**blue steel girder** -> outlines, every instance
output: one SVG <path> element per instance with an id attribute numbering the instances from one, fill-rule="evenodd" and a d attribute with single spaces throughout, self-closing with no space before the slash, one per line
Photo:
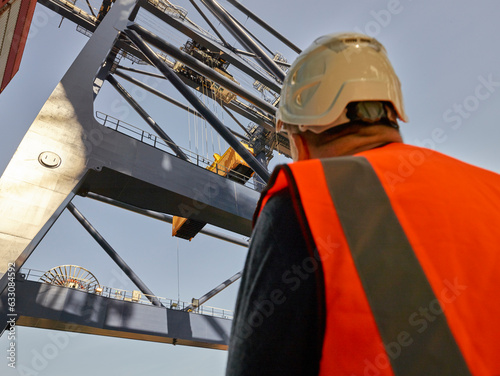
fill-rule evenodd
<path id="1" fill-rule="evenodd" d="M 123 338 L 226 350 L 228 345 L 232 319 L 187 312 L 179 309 L 173 309 L 111 298 L 75 289 L 19 279 L 16 282 L 16 293 L 24 299 L 18 299 L 16 305 L 16 325 L 31 327 L 66 331 Z M 6 293 L 0 297 L 0 323 L 4 325 L 15 316 L 9 316 Z"/>
<path id="2" fill-rule="evenodd" d="M 7 283 L 6 269 L 8 264 L 14 262 L 19 269 L 67 205 L 75 195 L 93 192 L 141 208 L 192 218 L 248 236 L 251 230 L 251 219 L 259 194 L 255 191 L 99 124 L 93 116 L 94 81 L 96 73 L 111 49 L 120 31 L 125 29 L 128 17 L 135 5 L 134 0 L 118 0 L 104 19 L 55 89 L 32 124 L 0 179 L 0 292 L 4 290 Z"/>
<path id="3" fill-rule="evenodd" d="M 138 0 L 136 11 L 141 7 L 195 41 L 206 47 L 213 52 L 219 52 L 221 58 L 227 61 L 254 79 L 260 81 L 275 92 L 280 94 L 281 88 L 281 84 L 268 74 L 262 74 L 253 68 L 236 53 L 230 49 L 194 30 L 190 27 L 186 21 L 177 19 L 164 12 L 161 11 L 147 0 Z"/>

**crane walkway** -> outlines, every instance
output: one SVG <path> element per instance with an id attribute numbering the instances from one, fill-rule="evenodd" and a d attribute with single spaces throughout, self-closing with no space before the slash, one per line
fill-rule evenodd
<path id="1" fill-rule="evenodd" d="M 23 299 L 17 299 L 14 312 L 8 309 L 6 289 L 0 299 L 0 316 L 5 324 L 15 316 L 16 325 L 124 338 L 225 350 L 228 344 L 232 320 L 227 315 L 229 311 L 212 311 L 205 307 L 205 311 L 191 312 L 183 311 L 182 305 L 173 305 L 174 301 L 167 307 L 158 307 L 128 298 L 125 294 L 116 294 L 119 290 L 109 290 L 111 294 L 90 292 L 78 289 L 59 286 L 29 280 L 29 274 L 23 272 L 16 275 L 16 294 Z"/>
<path id="2" fill-rule="evenodd" d="M 101 112 L 97 110 L 96 115 L 96 119 L 103 125 L 116 131 L 131 137 L 143 143 L 151 146 L 157 149 L 175 156 L 171 151 L 170 142 L 159 137 L 153 134 L 121 120 Z M 255 179 L 248 179 L 248 176 L 242 174 L 228 168 L 215 161 L 193 152 L 185 148 L 179 147 L 188 157 L 190 162 L 211 172 L 219 175 L 227 177 L 236 182 L 259 192 L 264 189 L 265 183 Z M 209 171 L 208 167 L 212 167 Z"/>

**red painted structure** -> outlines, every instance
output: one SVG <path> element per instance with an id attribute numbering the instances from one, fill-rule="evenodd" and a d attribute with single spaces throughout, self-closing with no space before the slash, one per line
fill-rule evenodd
<path id="1" fill-rule="evenodd" d="M 32 20 L 37 0 L 0 0 L 0 92 L 2 92 L 7 85 L 18 71 Z"/>

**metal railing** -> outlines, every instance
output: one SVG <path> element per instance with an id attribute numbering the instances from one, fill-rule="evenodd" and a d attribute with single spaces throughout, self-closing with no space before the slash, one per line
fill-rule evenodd
<path id="1" fill-rule="evenodd" d="M 149 3 L 164 13 L 174 18 L 176 18 L 182 21 L 186 21 L 190 24 L 190 28 L 196 32 L 199 32 L 205 36 L 221 44 L 222 44 L 222 41 L 214 36 L 208 31 L 204 29 L 200 26 L 187 17 L 188 11 L 184 8 L 174 4 L 167 0 L 148 0 Z"/>
<path id="2" fill-rule="evenodd" d="M 186 18 L 187 14 L 187 10 L 179 6 L 175 5 L 171 3 L 167 0 L 166 1 L 162 0 L 148 0 L 149 4 L 150 3 L 161 11 L 175 18 L 177 18 L 183 20 Z"/>
<path id="3" fill-rule="evenodd" d="M 65 0 L 58 0 L 55 2 L 57 2 L 71 9 L 73 13 L 79 16 L 80 16 L 88 21 L 92 22 L 95 24 L 97 20 L 97 18 L 78 7 L 74 4 L 69 1 Z"/>
<path id="4" fill-rule="evenodd" d="M 153 305 L 148 298 L 156 298 L 167 308 L 176 310 L 185 311 L 188 307 L 192 307 L 192 303 L 162 297 L 143 294 L 139 291 L 135 290 L 132 291 L 114 288 L 106 286 L 99 286 L 94 289 L 88 290 L 77 288 L 74 289 L 112 299 L 125 301 L 140 304 Z M 192 313 L 228 319 L 233 319 L 233 311 L 225 309 L 202 305 L 201 306 L 190 309 L 188 311 Z M 46 272 L 29 268 L 21 268 L 19 272 L 24 280 L 28 280 L 43 283 L 40 279 Z M 72 287 L 64 287 L 68 289 Z"/>
<path id="5" fill-rule="evenodd" d="M 96 115 L 96 119 L 101 121 L 102 125 L 117 131 L 128 136 L 138 140 L 155 148 L 172 155 L 169 142 L 153 134 L 136 127 L 128 123 L 101 112 L 97 110 Z M 219 164 L 214 161 L 193 152 L 187 149 L 178 146 L 189 158 L 191 163 L 203 168 L 211 172 L 230 179 L 231 180 L 255 190 L 261 191 L 266 184 L 246 176 Z M 213 166 L 211 170 L 206 169 Z"/>

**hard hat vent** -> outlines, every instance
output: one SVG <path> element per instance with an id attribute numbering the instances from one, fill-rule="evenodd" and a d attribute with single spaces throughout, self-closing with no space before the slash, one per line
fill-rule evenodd
<path id="1" fill-rule="evenodd" d="M 350 37 L 352 38 L 347 38 L 343 39 L 343 42 L 346 44 L 355 44 L 363 42 L 364 43 L 372 43 L 373 41 L 373 40 L 365 38 Z"/>

